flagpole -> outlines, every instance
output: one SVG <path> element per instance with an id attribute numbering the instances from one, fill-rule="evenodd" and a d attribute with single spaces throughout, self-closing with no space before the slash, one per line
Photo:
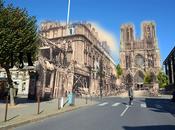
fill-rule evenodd
<path id="1" fill-rule="evenodd" d="M 67 32 L 67 36 L 69 34 L 68 31 L 69 24 L 70 16 L 70 0 L 68 0 L 68 7 L 67 18 L 66 27 L 67 31 L 66 29 Z M 61 94 L 62 92 L 60 102 L 60 108 L 63 108 L 64 107 L 64 103 L 63 92 L 64 94 L 63 89 L 63 83 L 62 85 L 62 90 Z M 62 80 L 62 82 L 63 82 L 63 81 Z"/>
<path id="2" fill-rule="evenodd" d="M 68 0 L 68 6 L 67 19 L 67 27 L 68 27 L 70 20 L 69 22 L 70 18 L 70 0 Z"/>

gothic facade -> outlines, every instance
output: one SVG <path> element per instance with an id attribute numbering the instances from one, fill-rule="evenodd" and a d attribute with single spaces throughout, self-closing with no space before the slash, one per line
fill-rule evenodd
<path id="1" fill-rule="evenodd" d="M 121 26 L 120 39 L 120 56 L 121 68 L 123 69 L 124 73 L 123 78 L 126 84 L 132 85 L 136 88 L 140 88 L 144 87 L 144 78 L 146 73 L 149 73 L 151 77 L 151 83 L 156 86 L 156 76 L 161 67 L 160 64 L 160 51 L 158 47 L 158 42 L 156 34 L 156 26 L 154 22 L 150 21 L 146 21 L 141 24 L 141 37 L 137 38 L 135 34 L 135 29 L 133 24 L 124 24 Z"/>
<path id="2" fill-rule="evenodd" d="M 38 77 L 36 85 L 40 88 L 39 92 L 43 97 L 48 94 L 53 97 L 57 97 L 64 94 L 67 92 L 74 90 L 77 95 L 99 95 L 101 89 L 103 94 L 107 95 L 111 94 L 115 92 L 116 82 L 115 64 L 111 57 L 109 53 L 109 49 L 106 42 L 100 40 L 97 33 L 94 28 L 88 23 L 75 23 L 68 26 L 57 22 L 42 22 L 40 29 L 40 34 L 42 38 L 45 42 L 41 45 L 40 50 L 38 61 L 40 67 L 38 67 L 39 77 Z"/>

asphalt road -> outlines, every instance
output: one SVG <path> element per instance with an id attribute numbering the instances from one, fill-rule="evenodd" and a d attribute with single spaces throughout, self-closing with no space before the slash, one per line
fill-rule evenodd
<path id="1" fill-rule="evenodd" d="M 69 112 L 50 118 L 37 122 L 28 124 L 17 128 L 14 130 L 175 130 L 175 110 L 170 101 L 166 99 L 148 98 L 149 99 L 134 99 L 132 106 L 128 106 L 128 98 L 105 98 L 97 104 L 93 106 L 88 107 Z"/>

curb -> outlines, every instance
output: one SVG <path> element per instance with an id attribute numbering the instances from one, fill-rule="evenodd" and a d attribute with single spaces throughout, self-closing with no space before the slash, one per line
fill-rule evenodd
<path id="1" fill-rule="evenodd" d="M 62 109 L 64 110 L 59 110 L 54 113 L 54 112 L 50 114 L 42 115 L 38 115 L 38 116 L 31 119 L 26 120 L 17 122 L 17 123 L 8 124 L 3 126 L 0 126 L 0 130 L 6 130 L 10 129 L 23 125 L 34 122 L 39 121 L 46 119 L 50 117 L 52 117 L 62 114 L 66 112 L 68 112 L 79 109 L 83 107 L 91 106 L 92 105 L 97 104 L 95 102 L 91 104 L 82 105 L 78 106 L 74 106 L 71 108 L 66 110 Z"/>

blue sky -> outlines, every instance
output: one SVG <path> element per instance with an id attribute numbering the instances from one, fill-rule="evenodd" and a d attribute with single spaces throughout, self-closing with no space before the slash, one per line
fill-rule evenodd
<path id="1" fill-rule="evenodd" d="M 149 20 L 155 21 L 157 26 L 157 34 L 158 40 L 161 56 L 162 61 L 164 60 L 171 50 L 175 45 L 175 0 L 71 0 L 71 7 L 70 20 L 75 21 L 93 21 L 98 23 L 102 27 L 106 30 L 114 35 L 118 42 L 120 37 L 120 28 L 121 24 L 126 23 L 131 23 L 135 24 L 137 38 L 140 36 L 140 25 L 142 21 Z M 26 8 L 28 12 L 32 15 L 36 16 L 38 23 L 44 20 L 58 20 L 65 21 L 67 16 L 67 6 L 68 0 L 6 0 L 6 4 L 12 3 L 16 6 L 23 7 L 21 8 Z M 113 54 L 114 59 L 116 62 L 118 61 L 117 56 Z"/>

